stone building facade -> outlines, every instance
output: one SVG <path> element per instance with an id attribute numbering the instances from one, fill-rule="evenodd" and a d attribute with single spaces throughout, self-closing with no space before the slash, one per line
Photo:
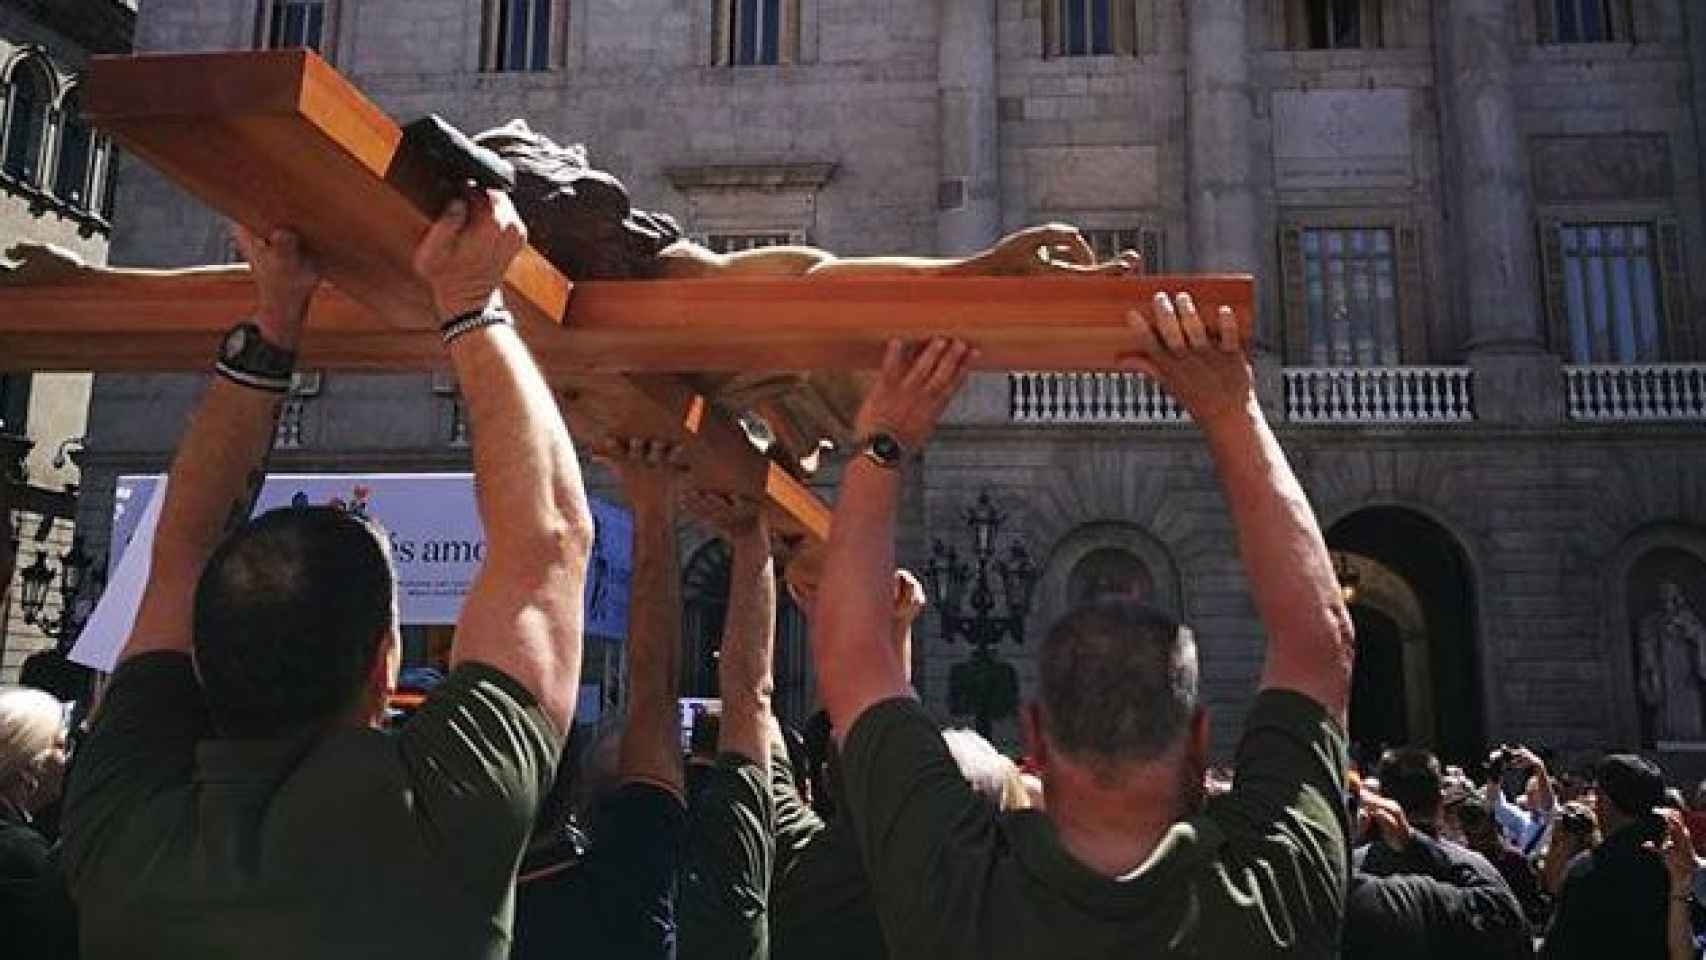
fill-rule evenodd
<path id="1" fill-rule="evenodd" d="M 1706 642 L 1689 620 L 1706 607 L 1706 215 L 1700 137 L 1706 70 L 1706 14 L 1688 0 L 331 0 L 186 0 L 143 7 L 137 46 L 171 51 L 311 42 L 397 118 L 436 110 L 468 130 L 522 116 L 565 139 L 583 139 L 645 206 L 676 212 L 691 233 L 724 248 L 801 239 L 842 252 L 963 253 L 1039 220 L 1073 221 L 1104 251 L 1136 246 L 1160 271 L 1249 270 L 1261 277 L 1257 358 L 1264 403 L 1327 528 L 1363 636 L 1353 734 L 1368 744 L 1413 740 L 1464 757 L 1502 739 L 1573 751 L 1626 743 L 1685 759 L 1705 736 Z M 1218 750 L 1229 750 L 1261 663 L 1261 635 L 1204 446 L 1165 395 L 1133 377 L 1019 372 L 978 376 L 912 474 L 903 556 L 923 569 L 938 538 L 970 553 L 963 513 L 985 489 L 1006 518 L 996 546 L 1022 536 L 1038 569 L 1025 644 L 999 648 L 1028 694 L 1039 632 L 1070 604 L 1106 591 L 1141 593 L 1197 625 Z M 467 462 L 453 385 L 423 375 L 313 377 L 293 407 L 280 469 L 458 469 Z M 93 396 L 84 519 L 92 527 L 109 515 L 113 476 L 161 468 L 195 392 L 184 377 L 99 377 Z M 229 247 L 215 219 L 149 171 L 125 166 L 114 261 L 167 266 L 225 259 Z M 967 657 L 927 613 L 917 649 L 919 684 L 932 705 L 947 710 L 952 666 Z M 716 619 L 716 555 L 684 535 L 691 643 Z M 796 636 L 785 653 L 784 702 L 797 714 L 811 699 Z"/>
<path id="2" fill-rule="evenodd" d="M 67 3 L 38 2 L 0 3 L 0 262 L 6 262 L 6 249 L 19 241 L 56 244 L 93 263 L 105 263 L 113 213 L 112 154 L 109 143 L 81 119 L 79 81 L 91 55 L 128 51 L 136 13 L 135 0 L 79 0 Z M 78 467 L 73 457 L 83 437 L 92 379 L 87 373 L 42 373 L 0 377 L 0 582 L 9 586 L 0 610 L 0 683 L 15 679 L 25 657 L 54 644 L 39 622 L 57 625 L 61 591 L 53 589 L 36 623 L 25 622 L 21 574 L 41 557 L 57 572 L 71 546 Z"/>

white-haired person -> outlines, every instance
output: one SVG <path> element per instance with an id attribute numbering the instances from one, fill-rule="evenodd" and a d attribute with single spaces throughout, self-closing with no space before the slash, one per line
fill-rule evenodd
<path id="1" fill-rule="evenodd" d="M 60 702 L 45 692 L 25 687 L 0 686 L 0 927 L 6 941 L 19 949 L 17 956 L 40 957 L 74 956 L 76 951 L 75 915 L 58 869 L 56 849 L 35 823 L 36 817 L 60 798 L 66 759 L 65 710 Z"/>

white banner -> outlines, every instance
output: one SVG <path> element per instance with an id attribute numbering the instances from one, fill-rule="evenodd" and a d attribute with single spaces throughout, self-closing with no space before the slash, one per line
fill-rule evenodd
<path id="1" fill-rule="evenodd" d="M 403 625 L 455 623 L 464 596 L 481 563 L 486 543 L 474 500 L 472 474 L 280 475 L 269 476 L 258 498 L 256 513 L 289 506 L 336 505 L 376 520 L 389 533 L 396 570 L 399 613 Z M 72 660 L 109 672 L 133 624 L 147 578 L 147 568 L 165 486 L 164 476 L 121 476 L 116 487 L 109 584 L 71 653 Z M 619 641 L 626 637 L 631 563 L 632 520 L 624 509 L 595 499 L 590 500 L 597 533 L 585 593 L 587 634 Z"/>

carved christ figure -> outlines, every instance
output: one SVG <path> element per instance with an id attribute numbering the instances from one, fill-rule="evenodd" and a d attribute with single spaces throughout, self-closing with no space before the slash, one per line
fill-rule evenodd
<path id="1" fill-rule="evenodd" d="M 615 176 L 592 167 L 584 145 L 560 145 L 519 119 L 472 138 L 513 165 L 517 179 L 511 196 L 528 227 L 530 243 L 572 280 L 806 276 L 819 277 L 934 275 L 1019 275 L 1060 272 L 1121 275 L 1137 271 L 1141 263 L 1131 250 L 1100 264 L 1092 249 L 1076 229 L 1059 223 L 1033 227 L 1009 235 L 981 253 L 964 258 L 882 257 L 843 257 L 809 246 L 777 246 L 720 255 L 688 239 L 672 216 L 632 208 L 626 188 Z"/>

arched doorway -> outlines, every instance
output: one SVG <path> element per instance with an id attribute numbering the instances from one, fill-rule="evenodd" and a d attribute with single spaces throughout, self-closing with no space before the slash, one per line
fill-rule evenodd
<path id="1" fill-rule="evenodd" d="M 727 620 L 732 552 L 726 541 L 713 538 L 692 553 L 682 573 L 682 650 L 679 694 L 683 697 L 719 697 L 718 664 L 724 628 Z M 804 721 L 814 693 L 805 644 L 806 621 L 785 590 L 779 590 L 773 666 L 774 678 L 773 711 L 783 722 L 799 727 Z"/>
<path id="2" fill-rule="evenodd" d="M 1068 577 L 1068 598 L 1072 607 L 1085 606 L 1105 597 L 1114 596 L 1150 602 L 1154 594 L 1154 576 L 1143 561 L 1129 551 L 1120 547 L 1102 547 L 1093 550 L 1076 563 Z"/>
<path id="3" fill-rule="evenodd" d="M 1371 507 L 1350 514 L 1331 527 L 1327 537 L 1358 634 L 1357 662 L 1353 680 L 1350 736 L 1355 747 L 1370 752 L 1379 746 L 1405 743 L 1429 747 L 1449 759 L 1467 761 L 1482 753 L 1484 727 L 1472 572 L 1462 547 L 1451 533 L 1423 514 L 1399 507 Z"/>

